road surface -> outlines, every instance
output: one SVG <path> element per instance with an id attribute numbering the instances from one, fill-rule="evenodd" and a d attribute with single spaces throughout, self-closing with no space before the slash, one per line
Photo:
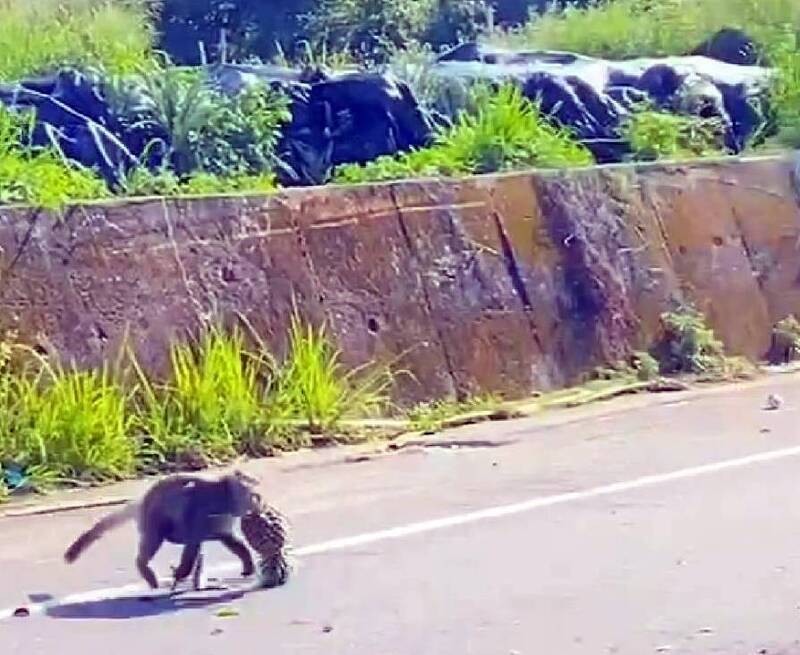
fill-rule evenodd
<path id="1" fill-rule="evenodd" d="M 205 550 L 210 574 L 230 578 L 229 591 L 188 592 L 142 600 L 143 586 L 134 572 L 130 525 L 100 541 L 78 563 L 67 567 L 60 558 L 67 543 L 107 509 L 86 509 L 49 515 L 0 519 L 0 653 L 26 654 L 245 653 L 368 655 L 534 655 L 688 653 L 800 655 L 800 377 L 783 375 L 756 386 L 620 401 L 538 418 L 462 428 L 438 437 L 461 445 L 457 448 L 411 448 L 365 461 L 346 461 L 339 448 L 250 464 L 263 477 L 265 493 L 293 519 L 301 568 L 285 587 L 240 595 L 231 556 L 213 545 Z M 163 576 L 177 559 L 175 547 L 164 547 L 154 563 Z M 762 409 L 768 392 L 780 393 L 786 402 L 777 412 Z M 8 616 L 14 608 L 25 605 L 33 612 L 26 618 Z"/>

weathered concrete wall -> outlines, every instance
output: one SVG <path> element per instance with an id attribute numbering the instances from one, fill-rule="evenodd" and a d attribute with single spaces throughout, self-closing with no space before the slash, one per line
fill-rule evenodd
<path id="1" fill-rule="evenodd" d="M 415 181 L 375 186 L 294 190 L 267 198 L 222 198 L 195 200 L 153 200 L 75 207 L 62 218 L 20 209 L 0 211 L 0 330 L 15 329 L 25 339 L 89 366 L 116 354 L 126 330 L 146 367 L 164 371 L 168 341 L 197 329 L 199 316 L 220 312 L 230 317 L 241 311 L 281 354 L 293 296 L 308 320 L 327 320 L 348 364 L 396 358 L 417 377 L 404 381 L 397 394 L 404 401 L 489 390 L 515 396 L 566 384 L 594 366 L 650 344 L 657 331 L 659 314 L 680 298 L 694 299 L 732 352 L 756 358 L 767 352 L 772 324 L 790 313 L 800 313 L 800 210 L 794 184 L 792 159 L 787 156 L 678 166 L 610 167 L 555 173 L 528 173 L 450 181 Z"/>

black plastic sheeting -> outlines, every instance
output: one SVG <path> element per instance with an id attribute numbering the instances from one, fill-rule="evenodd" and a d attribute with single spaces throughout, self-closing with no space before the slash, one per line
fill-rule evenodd
<path id="1" fill-rule="evenodd" d="M 578 138 L 586 144 L 600 162 L 618 162 L 627 155 L 626 145 L 619 137 L 619 125 L 641 101 L 648 100 L 660 109 L 720 119 L 725 131 L 725 145 L 731 152 L 738 153 L 766 121 L 765 91 L 772 72 L 767 67 L 737 65 L 702 56 L 633 59 L 622 61 L 611 61 L 561 52 L 529 52 L 509 51 L 466 43 L 441 57 L 429 73 L 440 77 L 444 82 L 481 80 L 496 83 L 511 81 L 521 86 L 526 96 L 539 101 L 543 111 L 574 131 Z"/>
<path id="2" fill-rule="evenodd" d="M 623 161 L 629 152 L 619 135 L 620 124 L 640 100 L 649 99 L 663 109 L 719 118 L 725 127 L 726 146 L 735 154 L 765 124 L 764 93 L 771 72 L 768 68 L 727 63 L 703 56 L 609 61 L 559 52 L 511 52 L 467 43 L 440 57 L 426 72 L 446 85 L 467 85 L 476 79 L 493 83 L 514 82 L 551 117 L 574 131 L 600 162 Z M 319 72 L 311 74 L 274 66 L 221 65 L 209 68 L 209 83 L 229 94 L 256 83 L 284 90 L 290 96 L 292 117 L 279 143 L 280 181 L 287 186 L 320 184 L 328 181 L 333 167 L 343 163 L 366 163 L 380 156 L 430 144 L 436 124 L 452 119 L 457 107 L 422 108 L 407 84 L 389 74 L 354 72 L 327 76 Z M 100 79 L 66 69 L 53 77 L 0 86 L 0 103 L 11 108 L 36 109 L 36 125 L 31 136 L 33 144 L 58 146 L 67 158 L 96 169 L 114 187 L 126 172 L 145 158 L 148 165 L 158 165 L 159 151 L 146 148 L 153 139 L 169 144 L 169 136 L 151 125 L 146 129 L 112 113 Z"/>

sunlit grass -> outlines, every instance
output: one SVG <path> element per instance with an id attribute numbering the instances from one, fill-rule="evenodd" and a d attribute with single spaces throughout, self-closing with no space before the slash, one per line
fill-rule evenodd
<path id="1" fill-rule="evenodd" d="M 721 28 L 740 28 L 765 45 L 773 42 L 787 25 L 800 25 L 800 4 L 792 0 L 611 0 L 606 2 L 593 2 L 586 8 L 569 7 L 565 9 L 553 8 L 541 15 L 533 16 L 522 28 L 494 34 L 491 41 L 505 46 L 557 50 L 614 58 L 687 54 Z"/>
<path id="2" fill-rule="evenodd" d="M 121 73 L 133 72 L 151 53 L 153 36 L 147 0 L 0 0 L 0 80 L 11 81 L 48 72 L 64 66 L 90 66 Z"/>

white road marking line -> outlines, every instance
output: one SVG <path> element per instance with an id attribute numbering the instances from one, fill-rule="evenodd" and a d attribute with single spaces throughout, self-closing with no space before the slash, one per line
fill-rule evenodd
<path id="1" fill-rule="evenodd" d="M 294 549 L 294 554 L 298 556 L 316 555 L 457 526 L 526 512 L 541 508 L 609 495 L 683 479 L 692 478 L 756 464 L 774 461 L 800 455 L 800 445 L 678 470 L 662 474 L 651 475 L 583 490 L 533 498 L 515 503 L 487 508 L 475 511 L 332 540 Z M 90 602 L 131 593 L 142 593 L 144 589 L 142 582 L 118 587 L 71 594 L 58 599 L 24 605 L 31 615 L 40 614 L 50 609 L 71 604 Z M 239 564 L 231 563 L 210 568 L 209 574 L 216 576 L 237 572 Z M 15 608 L 0 609 L 0 621 L 13 617 Z"/>

